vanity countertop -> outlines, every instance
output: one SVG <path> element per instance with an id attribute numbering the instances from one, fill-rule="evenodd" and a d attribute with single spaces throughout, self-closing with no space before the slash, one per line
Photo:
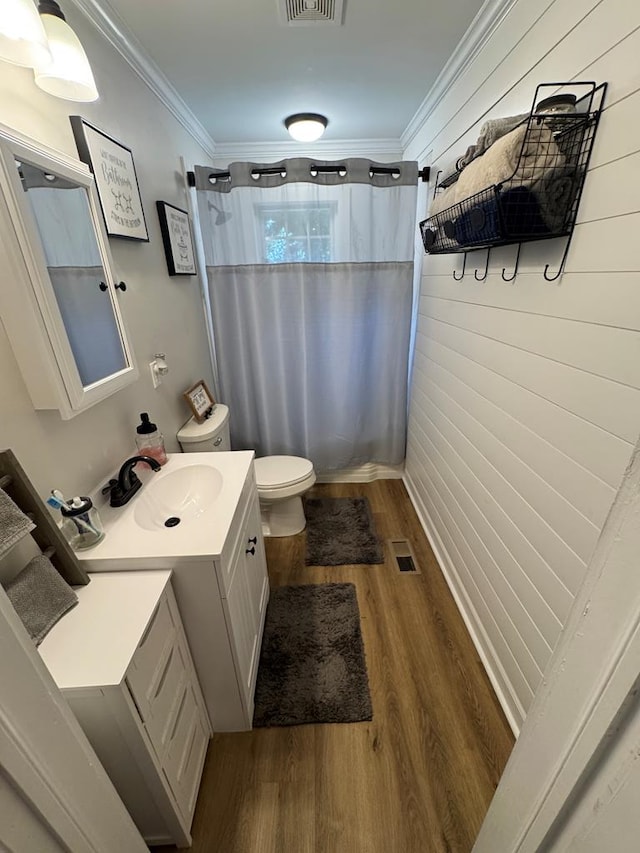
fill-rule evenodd
<path id="1" fill-rule="evenodd" d="M 147 561 L 154 559 L 156 568 L 171 568 L 178 556 L 182 560 L 200 560 L 221 555 L 227 535 L 253 463 L 254 451 L 228 451 L 230 452 L 169 454 L 167 463 L 156 474 L 143 464 L 138 464 L 134 470 L 143 482 L 141 489 L 123 508 L 113 508 L 106 504 L 98 508 L 106 536 L 97 546 L 75 553 L 90 572 L 94 564 L 103 567 L 107 560 L 113 571 L 130 565 L 137 559 Z M 193 466 L 208 466 L 215 469 L 221 477 L 220 491 L 209 507 L 173 527 L 156 526 L 151 529 L 140 524 L 138 503 L 143 501 L 150 481 L 155 486 L 174 473 Z M 190 498 L 186 495 L 183 500 L 185 516 L 189 513 Z"/>
<path id="2" fill-rule="evenodd" d="M 51 630 L 37 650 L 60 689 L 81 688 L 120 684 L 171 575 L 170 571 L 153 571 L 100 573 L 93 575 L 90 584 L 77 588 L 78 602 Z"/>

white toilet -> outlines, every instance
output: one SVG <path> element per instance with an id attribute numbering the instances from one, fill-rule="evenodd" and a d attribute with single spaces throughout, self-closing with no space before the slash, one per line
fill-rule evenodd
<path id="1" fill-rule="evenodd" d="M 301 457 L 281 455 L 263 457 L 255 460 L 255 470 L 262 520 L 263 535 L 277 537 L 291 536 L 301 532 L 306 525 L 301 496 L 315 484 L 316 477 L 312 462 Z M 230 451 L 229 410 L 226 405 L 216 404 L 210 418 L 199 425 L 193 417 L 176 433 L 183 452 Z"/>

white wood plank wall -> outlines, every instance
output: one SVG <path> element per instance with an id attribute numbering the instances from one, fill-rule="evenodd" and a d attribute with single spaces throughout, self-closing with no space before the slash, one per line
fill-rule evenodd
<path id="1" fill-rule="evenodd" d="M 572 603 L 640 431 L 640 6 L 627 0 L 547 0 L 540 4 L 518 0 L 486 43 L 406 143 L 405 157 L 421 161 L 432 151 L 432 174 L 464 152 L 484 120 L 529 110 L 537 83 L 570 80 L 608 81 L 609 86 L 565 272 L 554 284 L 541 277 L 546 262 L 554 272 L 562 254 L 563 240 L 524 245 L 518 275 L 512 283 L 502 281 L 502 268 L 510 275 L 516 247 L 493 250 L 487 280 L 475 281 L 473 269 L 484 270 L 485 252 L 470 253 L 464 280 L 454 281 L 451 271 L 460 270 L 462 255 L 423 256 L 405 479 L 412 499 L 435 546 L 444 571 L 514 731 L 518 731 Z"/>

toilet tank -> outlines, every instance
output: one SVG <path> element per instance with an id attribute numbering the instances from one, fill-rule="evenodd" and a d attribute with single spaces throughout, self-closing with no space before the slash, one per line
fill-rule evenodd
<path id="1" fill-rule="evenodd" d="M 229 420 L 229 408 L 223 404 L 215 404 L 211 416 L 202 423 L 198 423 L 193 416 L 177 431 L 177 438 L 183 452 L 202 452 L 227 451 L 231 449 L 230 443 Z"/>

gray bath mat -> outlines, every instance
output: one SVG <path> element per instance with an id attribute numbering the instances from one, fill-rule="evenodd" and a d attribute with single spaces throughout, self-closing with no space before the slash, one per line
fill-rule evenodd
<path id="1" fill-rule="evenodd" d="M 305 501 L 304 507 L 307 520 L 305 565 L 324 566 L 363 564 L 376 564 L 384 562 L 382 545 L 378 539 L 368 500 L 364 498 L 310 498 Z"/>
<path id="2" fill-rule="evenodd" d="M 372 712 L 355 585 L 342 583 L 278 587 L 272 591 L 267 612 L 255 696 L 254 727 L 297 725 L 308 723 L 344 723 L 371 720 Z"/>

